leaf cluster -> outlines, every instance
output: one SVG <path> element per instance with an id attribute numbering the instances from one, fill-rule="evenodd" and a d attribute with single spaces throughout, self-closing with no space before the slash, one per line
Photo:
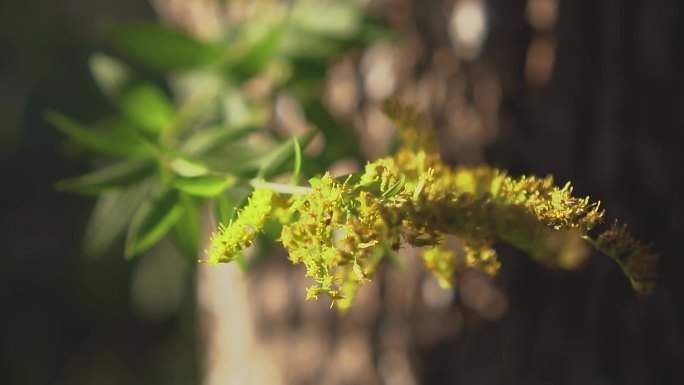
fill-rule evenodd
<path id="1" fill-rule="evenodd" d="M 227 224 L 245 202 L 254 181 L 293 172 L 296 181 L 303 163 L 313 172 L 325 169 L 342 154 L 349 157 L 358 154 L 358 145 L 346 126 L 335 118 L 319 100 L 328 66 L 335 58 L 354 47 L 366 45 L 385 30 L 365 14 L 363 8 L 353 3 L 338 1 L 323 4 L 302 0 L 288 3 L 288 7 L 268 7 L 256 17 L 248 17 L 230 26 L 226 33 L 211 41 L 200 40 L 180 29 L 151 22 L 128 22 L 109 25 L 106 31 L 113 48 L 123 60 L 107 54 L 94 54 L 90 61 L 91 72 L 103 93 L 115 108 L 116 114 L 91 124 L 82 124 L 56 111 L 46 111 L 45 118 L 72 140 L 70 152 L 86 156 L 92 161 L 94 172 L 57 182 L 57 189 L 98 197 L 84 240 L 84 254 L 95 256 L 109 251 L 125 236 L 125 253 L 129 258 L 142 253 L 170 234 L 180 249 L 194 260 L 199 250 L 201 209 L 212 207 L 220 221 Z M 275 97 L 283 94 L 292 96 L 300 106 L 311 129 L 296 137 L 288 137 L 272 128 Z M 317 133 L 330 144 L 329 150 L 314 156 L 303 155 L 302 151 Z M 255 93 L 249 91 L 255 81 L 267 85 L 267 92 Z M 235 222 L 239 224 L 250 210 L 245 209 Z"/>

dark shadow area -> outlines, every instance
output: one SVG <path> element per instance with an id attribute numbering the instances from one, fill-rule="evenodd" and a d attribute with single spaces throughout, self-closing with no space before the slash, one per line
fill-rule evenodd
<path id="1" fill-rule="evenodd" d="M 95 50 L 107 49 L 100 28 L 107 20 L 154 17 L 148 4 L 136 1 L 91 1 L 67 0 L 53 1 L 0 1 L 0 173 L 2 177 L 0 241 L 3 251 L 0 261 L 0 384 L 189 384 L 197 381 L 195 352 L 194 301 L 192 290 L 188 290 L 181 310 L 174 316 L 158 321 L 147 321 L 130 309 L 130 275 L 136 264 L 120 259 L 120 253 L 96 260 L 86 261 L 81 257 L 80 242 L 93 200 L 56 192 L 53 184 L 60 178 L 86 171 L 84 162 L 68 154 L 64 138 L 42 118 L 46 108 L 56 109 L 88 121 L 109 114 L 111 109 L 97 88 L 88 70 L 88 57 Z"/>

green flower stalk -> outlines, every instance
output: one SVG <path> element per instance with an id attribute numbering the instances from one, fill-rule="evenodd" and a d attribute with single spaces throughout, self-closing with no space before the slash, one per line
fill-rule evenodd
<path id="1" fill-rule="evenodd" d="M 624 226 L 616 225 L 594 237 L 590 234 L 603 219 L 605 212 L 587 198 L 573 197 L 570 183 L 557 187 L 551 176 L 540 178 L 532 176 L 512 177 L 502 170 L 485 166 L 470 167 L 445 165 L 439 158 L 432 133 L 413 110 L 393 102 L 385 105 L 385 112 L 393 119 L 401 134 L 403 145 L 396 154 L 367 164 L 362 175 L 351 175 L 343 181 L 333 179 L 329 174 L 310 180 L 311 189 L 295 189 L 286 206 L 287 214 L 278 214 L 283 224 L 280 239 L 294 264 L 303 264 L 314 283 L 307 290 L 307 298 L 318 298 L 320 294 L 328 295 L 341 310 L 349 307 L 360 285 L 372 278 L 388 249 L 396 251 L 403 246 L 420 247 L 425 265 L 443 287 L 451 286 L 456 273 L 466 267 L 474 268 L 492 276 L 500 269 L 500 263 L 493 245 L 497 242 L 506 242 L 528 253 L 535 260 L 546 265 L 570 268 L 578 265 L 587 253 L 586 242 L 616 260 L 636 291 L 649 293 L 655 285 L 657 256 L 646 246 L 633 239 Z M 237 220 L 226 226 L 221 226 L 213 238 L 209 254 L 211 262 L 229 262 L 237 252 L 250 244 L 270 213 L 273 191 L 257 189 Z M 446 236 L 456 236 L 464 246 L 463 258 L 445 247 Z"/>

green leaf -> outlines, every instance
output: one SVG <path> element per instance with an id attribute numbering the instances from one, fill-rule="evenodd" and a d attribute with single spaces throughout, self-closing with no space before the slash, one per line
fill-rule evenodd
<path id="1" fill-rule="evenodd" d="M 381 195 L 381 182 L 380 180 L 376 180 L 369 183 L 360 184 L 357 188 L 361 191 L 365 191 L 369 192 L 375 196 L 378 197 L 382 196 Z"/>
<path id="2" fill-rule="evenodd" d="M 405 183 L 406 179 L 405 173 L 404 175 L 403 173 L 400 179 L 400 180 L 396 182 L 385 191 L 381 194 L 383 199 L 388 199 L 394 197 L 403 187 Z"/>
<path id="3" fill-rule="evenodd" d="M 190 195 L 202 197 L 214 197 L 225 191 L 225 189 L 235 183 L 236 179 L 233 177 L 223 177 L 207 175 L 203 176 L 180 178 L 175 179 L 170 182 L 171 186 Z"/>
<path id="4" fill-rule="evenodd" d="M 302 159 L 301 148 L 298 139 L 295 137 L 293 142 L 294 146 L 294 165 L 293 174 L 291 180 L 292 184 L 298 184 L 301 168 L 302 163 Z"/>
<path id="5" fill-rule="evenodd" d="M 217 218 L 217 222 L 224 224 L 228 224 L 234 216 L 236 204 L 236 200 L 232 198 L 229 194 L 222 194 L 215 198 L 215 213 Z"/>
<path id="6" fill-rule="evenodd" d="M 122 93 L 119 99 L 119 104 L 123 114 L 144 131 L 151 134 L 157 134 L 165 131 L 173 127 L 173 122 L 175 118 L 175 110 L 174 105 L 164 93 L 157 87 L 148 83 L 139 83 L 126 88 Z"/>
<path id="7" fill-rule="evenodd" d="M 182 213 L 179 219 L 175 224 L 173 228 L 174 238 L 180 250 L 193 262 L 198 259 L 199 251 L 200 233 L 201 225 L 200 221 L 201 217 L 200 208 L 200 204 L 189 196 L 181 194 L 180 201 L 182 208 Z"/>
<path id="8" fill-rule="evenodd" d="M 127 258 L 131 258 L 145 251 L 162 239 L 166 234 L 176 223 L 182 214 L 183 208 L 179 201 L 179 192 L 174 189 L 165 189 L 160 191 L 141 205 L 137 210 L 128 229 L 125 254 Z"/>
<path id="9" fill-rule="evenodd" d="M 360 148 L 357 137 L 348 127 L 344 126 L 337 120 L 323 103 L 320 100 L 309 98 L 301 103 L 307 119 L 315 125 L 324 135 L 326 142 L 326 151 L 322 152 L 317 160 L 322 167 L 326 167 L 338 160 L 347 157 L 360 157 Z"/>
<path id="10" fill-rule="evenodd" d="M 125 87 L 129 84 L 133 77 L 130 68 L 122 62 L 107 55 L 101 54 L 95 54 L 90 57 L 89 64 L 90 70 L 97 84 L 105 96 L 113 102 L 117 101 L 120 94 Z"/>
<path id="11" fill-rule="evenodd" d="M 121 239 L 135 212 L 140 205 L 149 195 L 156 181 L 151 177 L 143 182 L 120 189 L 106 191 L 100 194 L 91 215 L 84 234 L 82 249 L 84 256 L 90 258 L 100 257 L 112 249 L 116 242 Z"/>
<path id="12" fill-rule="evenodd" d="M 299 3 L 292 10 L 288 26 L 281 47 L 281 53 L 286 57 L 297 61 L 293 66 L 293 71 L 299 73 L 292 76 L 298 78 L 306 78 L 308 71 L 302 70 L 301 65 L 307 66 L 317 73 L 323 68 L 327 68 L 327 63 L 347 50 L 356 41 L 363 30 L 363 13 L 361 8 L 349 2 L 334 2 L 325 4 Z"/>
<path id="13" fill-rule="evenodd" d="M 314 178 L 309 179 L 309 183 L 311 187 L 319 187 L 323 185 L 323 183 L 321 179 L 316 177 L 312 177 Z"/>
<path id="14" fill-rule="evenodd" d="M 105 129 L 99 130 L 86 127 L 55 111 L 47 111 L 44 115 L 46 120 L 65 134 L 88 149 L 107 155 L 140 157 L 154 154 L 154 146 L 147 142 L 141 137 L 130 130 L 128 130 L 118 122 L 114 124 L 107 123 Z"/>
<path id="15" fill-rule="evenodd" d="M 184 177 L 194 177 L 208 174 L 209 170 L 205 163 L 195 157 L 187 155 L 184 153 L 170 146 L 160 145 L 160 149 L 162 152 L 166 163 L 169 167 L 176 175 Z"/>
<path id="16" fill-rule="evenodd" d="M 307 2 L 308 3 L 297 3 L 290 15 L 290 23 L 298 29 L 302 30 L 313 36 L 327 36 L 342 39 L 351 37 L 357 34 L 361 27 L 363 12 L 359 6 L 351 2 L 329 2 L 324 4 Z"/>
<path id="17" fill-rule="evenodd" d="M 302 64 L 311 66 L 310 60 L 319 65 L 322 63 L 327 63 L 334 57 L 343 53 L 344 44 L 338 40 L 323 36 L 312 35 L 306 31 L 296 28 L 289 28 L 283 38 L 280 50 L 280 54 L 291 61 L 300 60 L 307 60 Z M 293 71 L 298 71 L 298 62 L 292 62 Z M 318 74 L 321 68 L 315 68 Z"/>
<path id="18" fill-rule="evenodd" d="M 284 29 L 282 24 L 274 27 L 260 40 L 253 44 L 244 55 L 235 63 L 229 66 L 228 70 L 228 74 L 239 83 L 249 79 L 261 72 L 271 59 L 276 55 Z"/>
<path id="19" fill-rule="evenodd" d="M 247 178 L 252 178 L 263 164 L 265 159 L 269 157 L 277 146 L 272 143 L 252 143 L 242 140 L 225 144 L 214 149 L 202 156 L 202 160 L 206 163 L 211 170 Z"/>
<path id="20" fill-rule="evenodd" d="M 198 160 L 183 154 L 175 152 L 172 159 L 169 163 L 170 168 L 178 175 L 184 177 L 195 177 L 208 174 L 208 170 L 207 166 L 202 162 Z"/>
<path id="21" fill-rule="evenodd" d="M 297 137 L 293 137 L 280 144 L 263 162 L 257 173 L 256 177 L 257 179 L 266 178 L 275 174 L 282 167 L 295 157 L 296 149 L 294 143 L 296 141 L 300 142 L 303 148 L 313 139 L 316 132 L 314 131 L 310 131 Z"/>
<path id="22" fill-rule="evenodd" d="M 200 42 L 184 31 L 155 23 L 143 22 L 130 22 L 112 25 L 107 32 L 108 37 L 126 53 L 138 61 L 152 69 L 164 72 L 174 70 L 195 68 L 209 65 L 218 62 L 223 54 L 222 45 Z"/>
<path id="23" fill-rule="evenodd" d="M 150 159 L 145 160 L 134 160 L 122 161 L 100 169 L 91 173 L 80 176 L 59 181 L 56 185 L 57 190 L 85 194 L 98 194 L 105 190 L 127 186 L 148 176 L 154 172 L 155 168 L 155 162 Z"/>
<path id="24" fill-rule="evenodd" d="M 223 91 L 220 99 L 222 107 L 224 123 L 233 126 L 243 126 L 251 124 L 255 119 L 251 110 L 245 94 L 241 89 L 232 87 Z"/>
<path id="25" fill-rule="evenodd" d="M 363 47 L 381 40 L 397 40 L 385 25 L 363 14 L 360 8 L 347 2 L 338 3 L 318 4 L 300 3 L 299 10 L 295 10 L 282 40 L 280 53 L 292 62 L 293 71 L 300 73 L 292 77 L 301 78 L 307 78 L 307 72 L 312 71 L 320 73 L 322 65 L 328 64 L 337 57 L 355 47 Z M 309 15 L 318 13 L 314 18 Z M 303 69 L 303 66 L 311 69 Z"/>
<path id="26" fill-rule="evenodd" d="M 313 80 L 318 74 L 318 80 L 322 79 L 320 73 L 324 75 L 331 61 L 348 51 L 356 47 L 362 48 L 382 40 L 397 40 L 397 37 L 392 34 L 387 26 L 363 13 L 360 8 L 347 2 L 343 3 L 338 2 L 325 5 L 319 4 L 300 3 L 299 10 L 293 11 L 291 21 L 282 39 L 280 54 L 290 60 L 293 73 L 289 82 L 295 82 L 302 79 Z M 308 16 L 318 13 L 315 17 Z"/>
<path id="27" fill-rule="evenodd" d="M 198 131 L 188 138 L 183 145 L 184 152 L 193 155 L 202 155 L 222 145 L 243 137 L 254 132 L 259 131 L 259 128 L 254 126 L 219 126 L 203 129 Z"/>

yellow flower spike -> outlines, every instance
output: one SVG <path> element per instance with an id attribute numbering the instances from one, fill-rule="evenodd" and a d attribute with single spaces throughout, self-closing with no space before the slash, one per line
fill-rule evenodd
<path id="1" fill-rule="evenodd" d="M 235 221 L 220 228 L 213 237 L 209 252 L 211 262 L 230 262 L 238 250 L 250 245 L 275 205 L 274 215 L 283 225 L 280 239 L 294 264 L 303 263 L 314 284 L 307 289 L 307 299 L 327 295 L 338 309 L 343 310 L 351 305 L 360 286 L 372 278 L 387 249 L 395 251 L 403 246 L 430 247 L 421 254 L 426 267 L 443 287 L 449 286 L 460 267 L 454 251 L 443 248 L 444 240 L 449 235 L 459 238 L 465 245 L 465 264 L 493 277 L 502 266 L 492 246 L 497 241 L 506 242 L 528 253 L 536 262 L 569 269 L 578 266 L 586 255 L 585 241 L 614 259 L 637 291 L 648 292 L 654 288 L 658 256 L 645 246 L 633 239 L 625 227 L 616 225 L 594 238 L 587 233 L 600 223 L 604 215 L 598 203 L 591 203 L 588 197 L 580 198 L 572 196 L 572 184 L 556 187 L 551 176 L 541 178 L 533 176 L 512 177 L 502 170 L 486 166 L 454 167 L 442 163 L 436 148 L 432 132 L 415 112 L 392 102 L 383 107 L 396 124 L 404 142 L 395 155 L 369 162 L 355 184 L 350 176 L 341 184 L 328 174 L 310 180 L 311 188 L 289 186 L 283 193 L 294 194 L 287 200 L 270 192 L 257 189 Z"/>
<path id="2" fill-rule="evenodd" d="M 250 246 L 252 243 L 257 233 L 261 231 L 266 220 L 271 210 L 271 203 L 273 196 L 273 191 L 262 189 L 255 189 L 248 200 L 248 204 L 238 213 L 238 218 L 227 225 L 220 224 L 217 232 L 213 233 L 210 242 L 210 246 L 207 252 L 209 258 L 208 262 L 213 264 L 230 262 L 236 258 L 238 252 Z"/>

